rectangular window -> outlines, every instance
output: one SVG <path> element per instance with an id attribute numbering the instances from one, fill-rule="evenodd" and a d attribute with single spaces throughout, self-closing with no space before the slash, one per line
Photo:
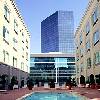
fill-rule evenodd
<path id="1" fill-rule="evenodd" d="M 93 35 L 93 42 L 95 46 L 99 41 L 99 31 L 96 31 Z"/>
<path id="2" fill-rule="evenodd" d="M 9 54 L 6 50 L 6 57 L 5 60 L 6 58 L 6 63 L 9 63 Z"/>
<path id="3" fill-rule="evenodd" d="M 80 34 L 80 46 L 82 42 L 82 34 Z"/>
<path id="4" fill-rule="evenodd" d="M 90 68 L 91 66 L 91 58 L 88 58 L 87 61 L 87 67 Z"/>
<path id="5" fill-rule="evenodd" d="M 26 51 L 26 60 L 28 60 L 28 53 Z"/>
<path id="6" fill-rule="evenodd" d="M 13 57 L 13 66 L 16 67 L 17 67 L 17 58 Z"/>
<path id="7" fill-rule="evenodd" d="M 24 43 L 24 38 L 25 40 L 24 34 L 22 31 L 22 43 Z"/>
<path id="8" fill-rule="evenodd" d="M 82 49 L 81 47 L 80 52 L 81 57 L 83 57 L 83 47 Z"/>
<path id="9" fill-rule="evenodd" d="M 3 50 L 3 61 L 7 63 L 9 63 L 9 53 L 7 51 Z"/>
<path id="10" fill-rule="evenodd" d="M 9 30 L 8 32 L 7 27 L 6 29 L 4 25 L 3 28 L 3 36 L 6 41 L 9 42 Z"/>
<path id="11" fill-rule="evenodd" d="M 87 41 L 86 46 L 86 50 L 89 51 L 90 49 L 90 41 Z"/>
<path id="12" fill-rule="evenodd" d="M 18 33 L 18 25 L 16 20 L 14 18 L 14 30 L 16 33 L 17 35 Z"/>
<path id="13" fill-rule="evenodd" d="M 95 25 L 98 20 L 98 7 L 97 7 L 92 15 L 92 19 L 93 27 Z"/>
<path id="14" fill-rule="evenodd" d="M 24 57 L 24 48 L 22 46 L 22 54 Z"/>
<path id="15" fill-rule="evenodd" d="M 13 46 L 17 51 L 17 45 L 18 41 L 14 38 L 13 39 Z"/>
<path id="16" fill-rule="evenodd" d="M 27 69 L 28 72 L 29 70 L 29 69 L 28 65 L 26 65 Z"/>
<path id="17" fill-rule="evenodd" d="M 75 40 L 75 46 L 77 50 L 78 48 L 78 40 Z"/>
<path id="18" fill-rule="evenodd" d="M 22 31 L 22 37 L 24 37 L 24 33 Z"/>
<path id="19" fill-rule="evenodd" d="M 5 63 L 5 50 L 3 50 L 3 60 Z"/>
<path id="20" fill-rule="evenodd" d="M 98 53 L 97 51 L 94 55 L 95 59 L 94 57 L 95 62 L 93 63 L 98 64 L 100 63 L 100 50 Z"/>
<path id="21" fill-rule="evenodd" d="M 26 47 L 28 50 L 28 40 L 26 38 Z"/>
<path id="22" fill-rule="evenodd" d="M 77 65 L 77 73 L 79 73 L 79 67 Z"/>
<path id="23" fill-rule="evenodd" d="M 81 72 L 82 72 L 84 68 L 82 67 L 84 67 L 82 62 L 80 66 Z"/>
<path id="24" fill-rule="evenodd" d="M 96 52 L 96 64 L 99 63 L 99 52 Z"/>
<path id="25" fill-rule="evenodd" d="M 90 30 L 90 23 L 88 22 L 86 26 L 86 36 L 89 34 Z"/>
<path id="26" fill-rule="evenodd" d="M 4 16 L 8 23 L 9 23 L 10 19 L 10 12 L 7 6 L 5 4 L 4 6 Z"/>
<path id="27" fill-rule="evenodd" d="M 79 54 L 77 49 L 76 54 L 76 61 L 80 60 L 79 59 Z"/>
<path id="28" fill-rule="evenodd" d="M 21 69 L 24 70 L 24 64 L 25 63 L 21 62 Z"/>

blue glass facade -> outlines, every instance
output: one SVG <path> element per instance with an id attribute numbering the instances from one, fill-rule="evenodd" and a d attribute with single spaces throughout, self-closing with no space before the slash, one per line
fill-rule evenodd
<path id="1" fill-rule="evenodd" d="M 41 22 L 41 51 L 42 53 L 55 52 L 71 53 L 74 53 L 74 23 L 73 12 L 71 11 L 58 11 L 56 12 L 50 16 L 46 18 L 46 19 Z"/>
<path id="2" fill-rule="evenodd" d="M 38 57 L 35 53 L 35 55 L 31 55 L 30 62 L 30 76 L 35 80 L 39 79 L 38 80 L 44 79 L 43 80 L 53 79 L 58 82 L 66 82 L 66 78 L 67 79 L 72 76 L 75 76 L 76 74 L 75 63 L 75 59 L 74 55 L 73 57 L 68 57 L 60 56 L 56 57 L 58 56 L 52 57 L 54 56 L 49 56 L 49 53 L 46 57 L 44 53 L 43 56 L 40 56 L 38 53 Z"/>

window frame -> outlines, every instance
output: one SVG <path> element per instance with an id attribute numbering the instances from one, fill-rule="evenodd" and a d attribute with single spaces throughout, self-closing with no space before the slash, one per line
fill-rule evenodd
<path id="1" fill-rule="evenodd" d="M 90 51 L 90 41 L 89 39 L 86 43 L 86 50 L 87 52 Z"/>
<path id="2" fill-rule="evenodd" d="M 98 20 L 98 7 L 96 7 L 92 15 L 92 23 L 93 27 L 97 22 Z"/>
<path id="3" fill-rule="evenodd" d="M 90 56 L 88 59 L 87 57 L 87 68 L 91 68 L 91 64 L 92 64 Z"/>
<path id="4" fill-rule="evenodd" d="M 14 30 L 17 35 L 18 33 L 18 24 L 16 19 L 14 19 Z"/>
<path id="5" fill-rule="evenodd" d="M 5 3 L 4 5 L 4 17 L 7 21 L 9 24 L 10 20 L 10 11 L 7 5 Z"/>
<path id="6" fill-rule="evenodd" d="M 9 33 L 8 29 L 4 26 L 3 27 L 3 37 L 9 44 Z"/>
<path id="7" fill-rule="evenodd" d="M 89 34 L 90 30 L 90 23 L 89 21 L 86 25 L 86 36 Z"/>
<path id="8" fill-rule="evenodd" d="M 13 47 L 17 52 L 17 46 L 18 48 L 17 44 L 18 42 L 16 38 L 14 36 L 13 39 Z"/>
<path id="9" fill-rule="evenodd" d="M 94 53 L 94 64 L 100 64 L 100 51 L 98 51 Z"/>
<path id="10" fill-rule="evenodd" d="M 17 67 L 17 57 L 16 59 L 13 55 L 13 66 L 16 67 Z"/>
<path id="11" fill-rule="evenodd" d="M 99 30 L 98 30 L 94 32 L 93 37 L 93 41 L 94 47 L 99 41 Z"/>
<path id="12" fill-rule="evenodd" d="M 83 39 L 82 34 L 81 32 L 79 39 L 80 37 L 80 44 L 81 46 Z"/>

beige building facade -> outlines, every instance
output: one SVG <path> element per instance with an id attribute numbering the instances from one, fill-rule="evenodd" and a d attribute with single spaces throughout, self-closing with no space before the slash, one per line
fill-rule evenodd
<path id="1" fill-rule="evenodd" d="M 76 31 L 75 34 L 76 51 L 76 61 L 77 73 L 76 78 L 77 76 L 77 83 L 80 83 L 80 79 L 81 75 L 85 77 L 85 82 L 91 81 L 90 80 L 91 74 L 94 78 L 95 82 L 96 83 L 100 82 L 100 0 L 90 0 L 87 8 L 84 15 L 83 16 L 79 26 Z"/>
<path id="2" fill-rule="evenodd" d="M 26 26 L 25 25 L 22 17 L 14 1 L 15 0 L 0 0 L 0 75 L 5 74 L 8 76 L 8 80 L 10 83 L 12 76 L 15 76 L 19 81 L 26 78 L 29 72 L 30 63 L 29 58 L 30 60 L 30 35 L 28 31 Z"/>

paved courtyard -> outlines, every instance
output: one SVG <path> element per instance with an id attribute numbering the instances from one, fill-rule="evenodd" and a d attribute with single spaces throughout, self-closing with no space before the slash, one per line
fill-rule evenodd
<path id="1" fill-rule="evenodd" d="M 28 94 L 35 91 L 50 91 L 57 92 L 55 91 L 60 91 L 64 92 L 62 91 L 67 92 L 74 92 L 83 96 L 85 96 L 91 99 L 89 99 L 89 100 L 93 99 L 93 100 L 100 100 L 100 91 L 96 89 L 82 88 L 73 88 L 72 90 L 62 89 L 57 88 L 59 89 L 52 89 L 40 87 L 36 88 L 38 87 L 34 88 L 32 89 L 34 90 L 28 90 L 28 88 L 17 89 L 3 92 L 2 90 L 0 93 L 0 100 L 15 100 L 25 95 L 26 94 Z M 99 98 L 98 99 L 94 99 L 95 98 Z"/>

